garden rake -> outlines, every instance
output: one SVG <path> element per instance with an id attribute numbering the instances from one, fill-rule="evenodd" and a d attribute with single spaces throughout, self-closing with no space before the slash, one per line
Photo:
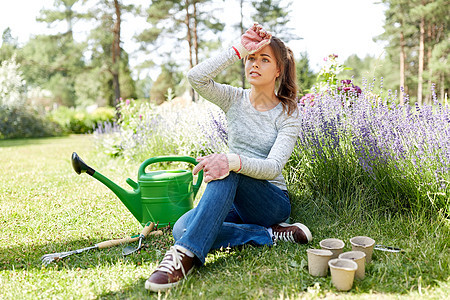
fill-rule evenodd
<path id="1" fill-rule="evenodd" d="M 57 253 L 47 254 L 41 257 L 43 264 L 47 265 L 54 261 L 64 258 L 73 254 L 77 254 L 94 249 L 104 249 L 123 244 L 138 241 L 142 236 L 147 237 L 153 229 L 155 225 L 153 222 L 148 222 L 143 229 L 141 234 L 139 235 L 117 239 L 105 241 L 97 244 L 93 246 L 75 250 L 64 252 Z"/>

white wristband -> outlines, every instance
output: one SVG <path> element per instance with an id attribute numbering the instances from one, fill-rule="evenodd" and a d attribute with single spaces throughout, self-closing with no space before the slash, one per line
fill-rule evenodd
<path id="1" fill-rule="evenodd" d="M 246 49 L 245 48 L 240 42 L 238 45 L 234 46 L 233 47 L 237 53 L 239 58 L 242 59 L 246 57 L 249 53 L 250 52 Z"/>
<path id="2" fill-rule="evenodd" d="M 226 154 L 228 160 L 229 166 L 229 170 L 232 171 L 238 172 L 240 171 L 242 166 L 240 156 L 236 154 L 230 153 L 231 154 Z"/>

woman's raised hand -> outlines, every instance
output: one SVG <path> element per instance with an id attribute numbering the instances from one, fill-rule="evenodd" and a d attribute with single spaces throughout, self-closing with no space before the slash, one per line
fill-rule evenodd
<path id="1" fill-rule="evenodd" d="M 241 36 L 241 40 L 239 44 L 233 47 L 237 53 L 240 59 L 241 59 L 250 54 L 252 54 L 258 51 L 264 47 L 269 44 L 272 36 L 270 33 L 263 29 L 263 27 L 257 23 L 256 23 L 251 27 Z"/>

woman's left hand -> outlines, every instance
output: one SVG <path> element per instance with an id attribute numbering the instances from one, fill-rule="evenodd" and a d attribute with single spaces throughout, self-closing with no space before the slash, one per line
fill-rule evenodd
<path id="1" fill-rule="evenodd" d="M 203 169 L 204 171 L 204 182 L 207 183 L 213 180 L 223 179 L 229 175 L 229 163 L 226 154 L 212 154 L 204 157 L 199 157 L 196 159 L 199 163 L 195 166 L 193 170 L 193 174 L 195 175 Z"/>

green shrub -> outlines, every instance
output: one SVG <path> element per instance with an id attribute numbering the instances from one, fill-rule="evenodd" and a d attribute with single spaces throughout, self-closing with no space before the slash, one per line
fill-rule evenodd
<path id="1" fill-rule="evenodd" d="M 14 55 L 11 59 L 4 61 L 0 65 L 0 139 L 44 137 L 61 135 L 62 131 L 60 126 L 48 119 L 43 111 L 40 111 L 26 103 L 26 84 L 21 72 L 19 69 L 20 65 L 16 63 Z"/>
<path id="2" fill-rule="evenodd" d="M 62 135 L 63 131 L 60 125 L 54 122 L 53 122 L 40 112 L 31 108 L 25 108 L 0 106 L 0 139 L 27 138 L 57 136 Z"/>
<path id="3" fill-rule="evenodd" d="M 58 123 L 63 129 L 67 133 L 90 133 L 97 127 L 98 123 L 108 122 L 112 122 L 115 115 L 115 110 L 110 107 L 101 107 L 96 109 L 90 113 L 86 110 L 69 108 L 64 106 L 62 106 L 57 109 L 51 112 L 50 115 L 51 119 Z"/>

